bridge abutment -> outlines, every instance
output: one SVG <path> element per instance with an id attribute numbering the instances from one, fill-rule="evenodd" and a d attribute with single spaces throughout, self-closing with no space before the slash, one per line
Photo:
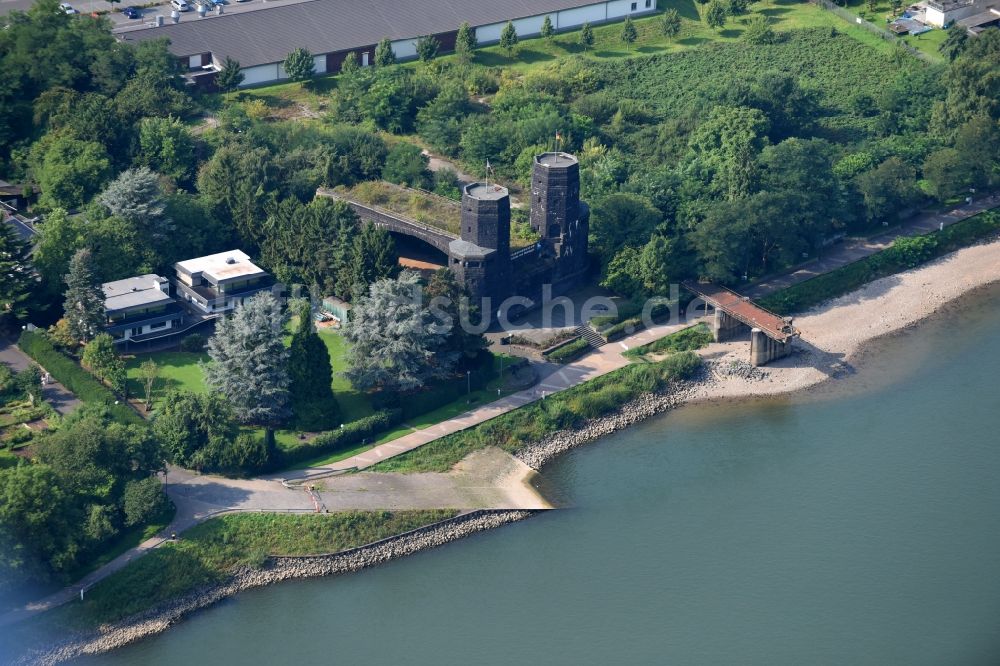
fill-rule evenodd
<path id="1" fill-rule="evenodd" d="M 751 344 L 750 348 L 751 366 L 758 367 L 787 356 L 791 353 L 792 345 L 792 337 L 784 342 L 772 339 L 768 336 L 759 328 L 753 328 L 751 331 Z"/>
<path id="2" fill-rule="evenodd" d="M 724 342 L 737 337 L 743 324 L 720 308 L 715 307 L 712 328 L 713 337 L 715 342 Z"/>

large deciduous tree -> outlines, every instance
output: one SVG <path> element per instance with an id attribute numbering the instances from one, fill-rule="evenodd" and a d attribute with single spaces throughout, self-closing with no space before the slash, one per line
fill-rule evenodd
<path id="1" fill-rule="evenodd" d="M 288 353 L 283 341 L 283 326 L 285 319 L 280 303 L 270 293 L 262 293 L 239 305 L 232 314 L 217 322 L 216 331 L 208 343 L 210 362 L 205 365 L 206 382 L 229 401 L 237 418 L 244 423 L 266 426 L 269 433 L 288 417 L 289 381 L 287 365 Z"/>
<path id="2" fill-rule="evenodd" d="M 195 142 L 189 131 L 178 119 L 170 117 L 166 118 L 152 117 L 143 119 L 139 124 L 139 150 L 136 156 L 136 163 L 181 182 L 186 181 L 192 176 L 196 162 L 195 155 Z"/>
<path id="3" fill-rule="evenodd" d="M 404 270 L 396 280 L 386 279 L 373 283 L 366 296 L 355 300 L 351 318 L 344 327 L 344 335 L 351 344 L 348 359 L 347 375 L 355 386 L 362 389 L 377 388 L 390 391 L 410 391 L 421 388 L 431 381 L 448 375 L 458 360 L 460 353 L 447 348 L 449 331 L 435 321 L 431 312 L 423 305 L 420 294 L 418 274 Z"/>
<path id="4" fill-rule="evenodd" d="M 82 207 L 96 193 L 112 174 L 111 161 L 105 148 L 97 142 L 79 139 L 70 134 L 49 135 L 35 144 L 31 154 L 32 171 L 41 191 L 39 203 L 42 207 L 49 208 L 61 207 L 69 209 Z"/>
<path id="5" fill-rule="evenodd" d="M 65 293 L 64 310 L 70 332 L 77 339 L 85 342 L 94 338 L 103 328 L 106 318 L 103 291 L 95 273 L 91 251 L 85 248 L 77 251 L 70 260 L 68 272 L 65 278 L 67 289 Z"/>

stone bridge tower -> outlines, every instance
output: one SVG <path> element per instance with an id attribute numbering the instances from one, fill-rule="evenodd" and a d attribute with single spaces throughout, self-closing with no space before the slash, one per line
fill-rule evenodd
<path id="1" fill-rule="evenodd" d="M 461 208 L 461 222 L 460 239 L 452 241 L 449 246 L 449 265 L 459 282 L 464 283 L 473 300 L 488 297 L 494 299 L 493 308 L 510 293 L 510 201 L 508 189 L 495 184 L 471 183 L 463 189 Z"/>
<path id="2" fill-rule="evenodd" d="M 588 266 L 587 252 L 589 227 L 589 209 L 580 200 L 579 163 L 575 156 L 562 152 L 545 152 L 534 158 L 531 182 L 531 198 L 530 219 L 533 230 L 541 236 L 543 245 L 557 260 L 557 277 L 564 278 L 582 273 Z"/>

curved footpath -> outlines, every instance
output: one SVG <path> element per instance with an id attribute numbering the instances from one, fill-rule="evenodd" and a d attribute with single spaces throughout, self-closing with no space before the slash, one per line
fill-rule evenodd
<path id="1" fill-rule="evenodd" d="M 878 280 L 861 289 L 817 307 L 795 321 L 803 336 L 796 353 L 765 368 L 749 371 L 742 362 L 747 356 L 747 342 L 714 343 L 701 351 L 707 367 L 701 378 L 675 384 L 663 393 L 645 395 L 623 406 L 616 414 L 588 422 L 583 428 L 554 434 L 519 451 L 516 456 L 527 469 L 537 469 L 558 454 L 686 402 L 746 398 L 798 391 L 852 371 L 849 364 L 868 342 L 909 328 L 967 293 L 1000 281 L 1000 239 L 957 251 L 923 267 Z M 286 579 L 345 573 L 448 542 L 483 529 L 490 529 L 531 516 L 533 511 L 514 509 L 495 509 L 475 512 L 355 550 L 321 557 L 274 558 L 261 570 L 236 571 L 230 581 L 76 639 L 29 658 L 35 663 L 54 663 L 83 654 L 100 653 L 164 630 L 188 613 L 245 589 Z M 258 484 L 275 484 L 274 480 L 241 482 L 240 490 L 253 497 Z M 496 464 L 493 451 L 476 453 L 484 464 Z M 333 489 L 344 477 L 333 477 L 323 483 Z M 582 360 L 596 366 L 592 357 L 605 355 L 595 353 Z M 333 491 L 325 487 L 320 493 L 324 500 Z M 457 467 L 468 464 L 477 458 L 470 456 Z M 521 470 L 515 463 L 510 469 Z"/>

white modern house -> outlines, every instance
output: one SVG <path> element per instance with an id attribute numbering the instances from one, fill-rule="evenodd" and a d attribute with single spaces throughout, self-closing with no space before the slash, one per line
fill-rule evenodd
<path id="1" fill-rule="evenodd" d="M 198 311 L 205 314 L 216 314 L 231 310 L 258 293 L 271 290 L 276 282 L 267 272 L 255 265 L 245 253 L 238 249 L 175 263 L 176 277 L 173 281 L 176 297 L 191 305 Z"/>
<path id="2" fill-rule="evenodd" d="M 159 275 L 149 274 L 105 283 L 101 286 L 104 293 L 107 318 L 105 330 L 113 337 L 116 343 L 127 341 L 143 341 L 172 334 L 172 329 L 180 329 L 184 322 L 184 311 L 171 296 L 168 281 Z"/>
<path id="3" fill-rule="evenodd" d="M 388 37 L 398 60 L 415 59 L 417 38 L 432 35 L 439 41 L 442 52 L 453 51 L 458 28 L 465 21 L 473 27 L 479 44 L 498 43 L 503 27 L 511 20 L 520 38 L 538 35 L 547 16 L 557 31 L 576 29 L 587 23 L 595 25 L 656 12 L 656 0 L 424 0 L 417 1 L 373 0 L 362 3 L 351 0 L 308 0 L 231 13 L 177 16 L 176 21 L 144 26 L 127 26 L 116 30 L 119 39 L 131 42 L 168 38 L 170 51 L 182 61 L 192 82 L 199 86 L 212 87 L 215 75 L 228 56 L 241 64 L 245 87 L 287 79 L 281 63 L 292 50 L 304 48 L 314 55 L 316 74 L 337 72 L 348 52 L 356 53 L 362 65 L 373 63 L 376 44 Z"/>

